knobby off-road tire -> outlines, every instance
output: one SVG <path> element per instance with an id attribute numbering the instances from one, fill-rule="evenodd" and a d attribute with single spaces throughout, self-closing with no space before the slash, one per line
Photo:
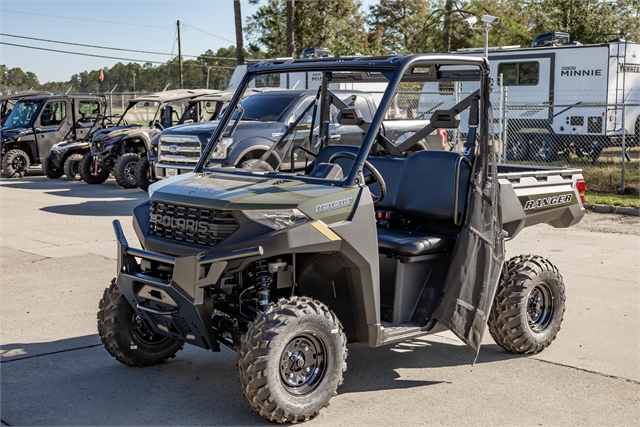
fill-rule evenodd
<path id="1" fill-rule="evenodd" d="M 18 149 L 14 149 L 9 151 L 3 156 L 1 164 L 3 173 L 7 176 L 13 178 L 23 178 L 28 171 L 30 164 L 29 156 L 22 150 Z"/>
<path id="2" fill-rule="evenodd" d="M 155 181 L 155 177 L 153 173 L 150 169 L 149 161 L 147 157 L 142 157 L 139 161 L 136 166 L 135 173 L 135 180 L 138 188 L 144 191 L 147 191 L 150 185 Z"/>
<path id="3" fill-rule="evenodd" d="M 91 184 L 101 184 L 105 182 L 109 177 L 110 171 L 98 165 L 97 172 L 94 165 L 93 157 L 90 153 L 86 153 L 80 162 L 79 170 L 82 178 L 86 183 Z"/>
<path id="4" fill-rule="evenodd" d="M 321 409 L 328 406 L 330 400 L 343 380 L 343 374 L 346 369 L 347 341 L 339 321 L 335 315 L 327 306 L 313 299 L 304 297 L 292 297 L 286 300 L 282 299 L 273 304 L 252 323 L 242 339 L 237 363 L 238 384 L 245 399 L 253 410 L 268 420 L 281 423 L 308 420 L 317 415 Z"/>
<path id="5" fill-rule="evenodd" d="M 260 159 L 249 159 L 239 163 L 238 167 L 242 169 L 254 170 L 269 171 L 274 171 L 273 167 L 267 162 Z"/>
<path id="6" fill-rule="evenodd" d="M 173 358 L 177 352 L 183 348 L 184 342 L 180 340 L 170 338 L 153 333 L 144 320 L 138 317 L 131 306 L 115 284 L 115 278 L 105 291 L 99 305 L 99 310 L 97 314 L 97 321 L 98 331 L 102 342 L 108 352 L 121 363 L 131 366 L 138 367 L 151 366 L 165 362 L 168 358 Z"/>
<path id="7" fill-rule="evenodd" d="M 82 180 L 82 176 L 80 172 L 80 163 L 83 158 L 83 154 L 76 153 L 68 156 L 64 163 L 63 168 L 64 173 L 68 180 L 74 181 L 78 181 Z"/>
<path id="8" fill-rule="evenodd" d="M 42 164 L 42 169 L 44 174 L 50 179 L 57 179 L 61 177 L 64 173 L 64 171 L 60 169 L 56 169 L 53 164 L 52 154 L 45 157 L 45 158 Z"/>
<path id="9" fill-rule="evenodd" d="M 140 157 L 134 153 L 125 153 L 118 158 L 115 163 L 113 172 L 116 180 L 119 185 L 124 188 L 133 188 L 137 187 L 135 172 L 137 164 L 140 160 Z"/>
<path id="10" fill-rule="evenodd" d="M 554 265 L 542 257 L 534 255 L 522 255 L 511 258 L 507 263 L 508 277 L 502 279 L 498 287 L 488 322 L 490 333 L 496 343 L 508 352 L 519 354 L 536 354 L 548 347 L 555 338 L 560 329 L 565 309 L 565 288 L 562 277 Z"/>

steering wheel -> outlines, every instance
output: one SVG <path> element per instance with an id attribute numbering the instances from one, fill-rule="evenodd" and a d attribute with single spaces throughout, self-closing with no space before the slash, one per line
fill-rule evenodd
<path id="1" fill-rule="evenodd" d="M 153 127 L 154 127 L 160 130 L 160 131 L 164 130 L 164 128 L 162 124 L 157 120 L 153 122 Z"/>
<path id="2" fill-rule="evenodd" d="M 380 194 L 376 196 L 376 195 L 372 193 L 373 201 L 374 203 L 378 203 L 384 199 L 387 191 L 386 184 L 383 178 L 377 169 L 369 162 L 366 159 L 364 162 L 364 167 L 371 173 L 364 176 L 364 182 L 366 185 L 370 185 L 376 182 L 378 183 L 380 190 Z M 356 161 L 356 154 L 349 152 L 337 152 L 331 156 L 328 162 L 333 163 L 340 158 L 345 158 Z"/>

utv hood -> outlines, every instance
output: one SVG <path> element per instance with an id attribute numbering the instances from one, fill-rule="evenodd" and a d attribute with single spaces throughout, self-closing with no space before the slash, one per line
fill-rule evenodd
<path id="1" fill-rule="evenodd" d="M 16 138 L 25 135 L 33 133 L 32 128 L 18 128 L 6 129 L 2 128 L 0 131 L 0 141 L 4 142 L 12 138 Z"/>
<path id="2" fill-rule="evenodd" d="M 337 214 L 349 214 L 360 189 L 306 183 L 300 180 L 269 176 L 259 173 L 249 176 L 224 173 L 206 173 L 202 174 L 188 173 L 160 181 L 149 188 L 150 197 L 152 201 L 203 208 L 227 210 L 241 210 L 298 208 L 311 218 L 326 218 L 328 213 L 332 218 Z"/>

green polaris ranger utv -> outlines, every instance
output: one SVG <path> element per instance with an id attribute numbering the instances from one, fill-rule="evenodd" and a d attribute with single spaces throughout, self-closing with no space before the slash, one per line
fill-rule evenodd
<path id="1" fill-rule="evenodd" d="M 118 254 L 116 277 L 99 302 L 98 330 L 106 350 L 121 363 L 141 367 L 165 362 L 187 343 L 218 352 L 222 345 L 236 351 L 238 383 L 246 402 L 262 417 L 277 422 L 300 422 L 315 417 L 337 392 L 345 371 L 348 341 L 378 347 L 449 329 L 477 353 L 487 325 L 494 340 L 508 352 L 534 354 L 546 348 L 558 334 L 565 308 L 564 283 L 556 267 L 543 258 L 530 255 L 504 260 L 504 241 L 517 235 L 524 227 L 544 222 L 560 228 L 576 224 L 583 216 L 584 181 L 580 170 L 496 165 L 491 113 L 489 65 L 486 59 L 466 56 L 429 54 L 406 56 L 273 60 L 250 67 L 193 171 L 154 183 L 149 188 L 150 199 L 133 210 L 133 226 L 143 249 L 129 247 L 118 220 L 114 222 Z M 317 72 L 323 81 L 314 101 L 294 115 L 284 129 L 277 127 L 279 141 L 248 169 L 227 168 L 210 165 L 212 154 L 243 117 L 242 93 L 254 81 L 268 81 L 303 72 Z M 428 82 L 474 82 L 478 89 L 456 105 L 444 106 L 423 120 L 423 127 L 402 142 L 392 143 L 383 126 L 401 87 L 404 96 Z M 464 152 L 415 150 L 419 142 L 438 129 L 455 129 L 463 118 L 469 123 Z M 346 88 L 357 90 L 359 85 L 387 87 L 376 111 L 367 120 L 357 106 L 345 104 L 333 91 Z M 348 144 L 332 136 L 330 123 L 362 127 L 363 140 Z M 288 158 L 287 173 L 279 171 Z"/>

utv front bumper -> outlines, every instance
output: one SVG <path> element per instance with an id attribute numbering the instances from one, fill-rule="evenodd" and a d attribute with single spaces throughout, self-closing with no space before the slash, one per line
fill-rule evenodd
<path id="1" fill-rule="evenodd" d="M 206 349 L 219 350 L 219 337 L 211 325 L 211 315 L 213 308 L 204 296 L 204 288 L 216 284 L 229 261 L 263 255 L 263 248 L 259 246 L 207 256 L 201 253 L 178 257 L 173 257 L 162 254 L 130 247 L 124 235 L 119 221 L 115 219 L 113 223 L 117 244 L 117 273 L 116 284 L 134 310 L 156 333 L 181 340 Z"/>

